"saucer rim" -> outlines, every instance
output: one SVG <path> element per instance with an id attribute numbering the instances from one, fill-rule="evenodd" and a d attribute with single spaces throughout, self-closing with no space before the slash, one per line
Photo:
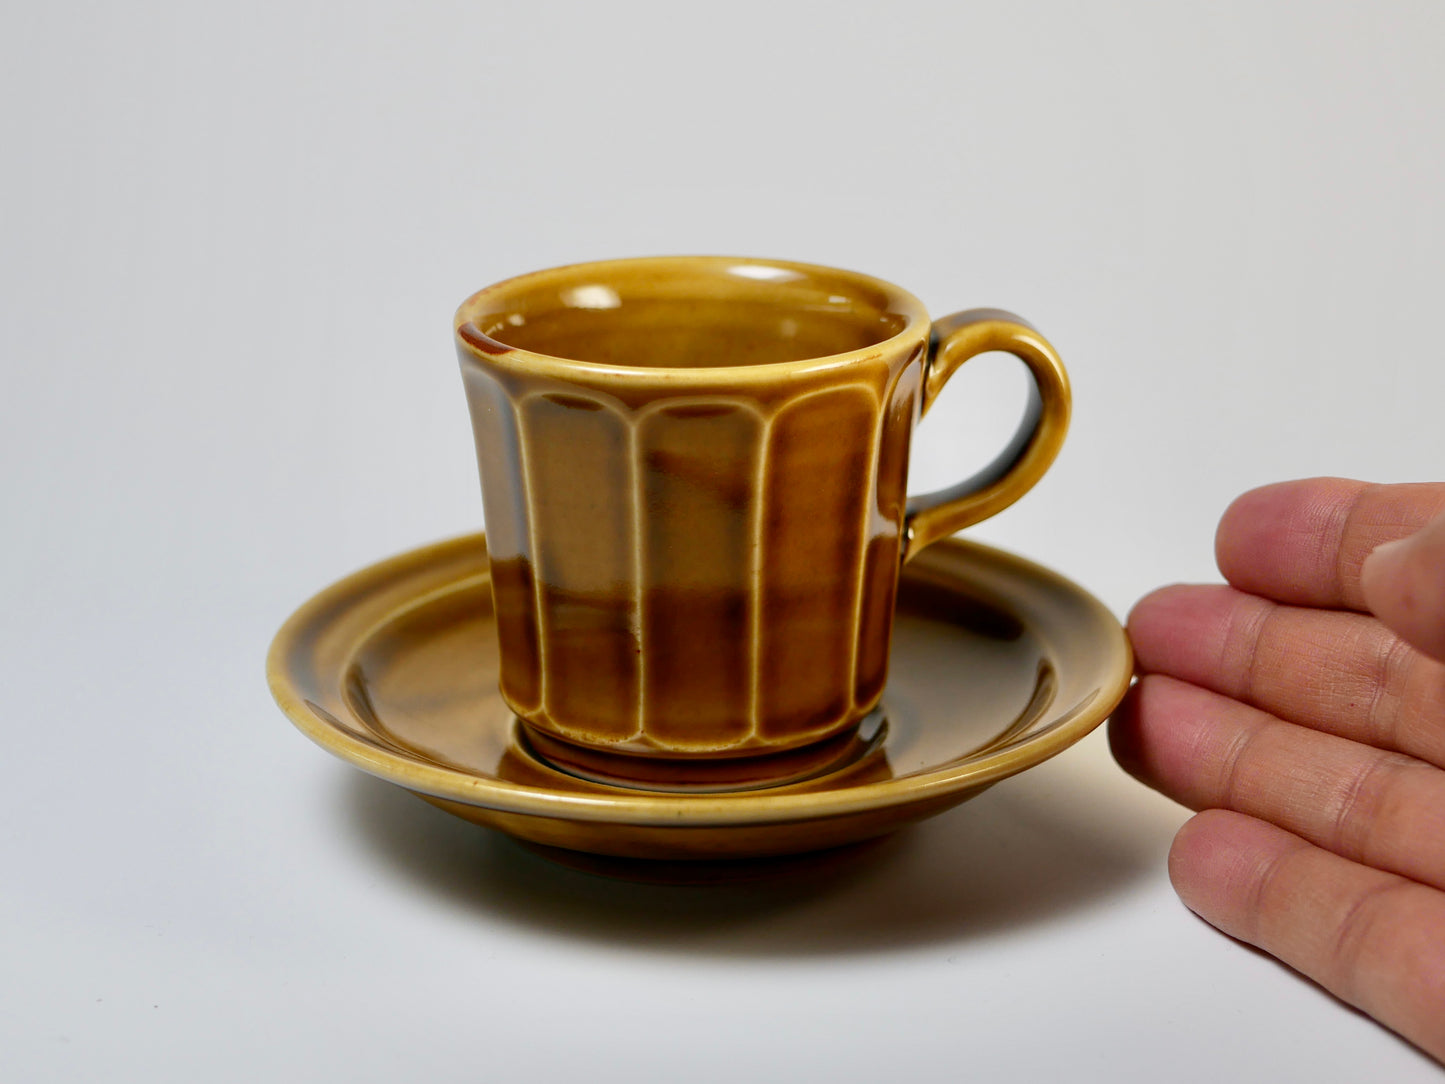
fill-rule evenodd
<path id="1" fill-rule="evenodd" d="M 950 551 L 1008 567 L 1016 576 L 1045 581 L 1082 603 L 1108 642 L 1099 644 L 1107 666 L 1100 665 L 1099 695 L 1083 707 L 1017 743 L 956 760 L 941 767 L 879 781 L 811 791 L 757 790 L 699 795 L 653 792 L 602 794 L 570 793 L 478 775 L 431 761 L 425 757 L 353 734 L 321 706 L 307 700 L 289 665 L 325 613 L 400 574 L 466 558 L 476 563 L 475 572 L 457 575 L 406 600 L 369 627 L 374 628 L 430 597 L 489 579 L 484 534 L 479 532 L 439 541 L 401 552 L 350 573 L 315 594 L 294 611 L 274 636 L 266 658 L 268 686 L 280 709 L 301 732 L 330 753 L 368 773 L 424 795 L 505 814 L 675 828 L 797 822 L 940 800 L 959 792 L 978 790 L 1049 759 L 1088 735 L 1112 713 L 1133 679 L 1133 652 L 1126 633 L 1114 614 L 1089 592 L 1057 572 L 1008 551 L 958 537 L 937 541 L 919 556 Z M 351 638 L 359 646 L 370 632 Z"/>

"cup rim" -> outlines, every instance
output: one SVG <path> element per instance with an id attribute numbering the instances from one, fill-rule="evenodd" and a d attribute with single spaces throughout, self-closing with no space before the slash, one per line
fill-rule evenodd
<path id="1" fill-rule="evenodd" d="M 652 384 L 658 381 L 714 382 L 724 373 L 729 381 L 744 382 L 755 379 L 772 379 L 782 372 L 800 374 L 839 368 L 878 356 L 892 347 L 925 339 L 932 320 L 922 302 L 911 293 L 887 281 L 863 273 L 820 264 L 770 258 L 703 255 L 629 257 L 571 263 L 507 278 L 471 294 L 458 308 L 453 321 L 454 335 L 466 361 L 521 370 L 533 375 L 554 375 L 564 379 L 570 374 L 584 373 Z M 885 310 L 906 317 L 902 328 L 885 339 L 842 353 L 748 365 L 687 367 L 631 366 L 562 357 L 507 344 L 482 332 L 474 322 L 476 315 L 499 296 L 523 287 L 543 285 L 551 278 L 561 287 L 582 278 L 605 278 L 608 271 L 649 264 L 711 265 L 720 268 L 753 267 L 805 275 L 828 274 L 879 294 L 886 300 Z"/>

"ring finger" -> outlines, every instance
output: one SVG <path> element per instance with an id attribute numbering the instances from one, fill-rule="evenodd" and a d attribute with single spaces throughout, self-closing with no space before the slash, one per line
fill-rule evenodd
<path id="1" fill-rule="evenodd" d="M 1119 762 L 1138 779 L 1193 809 L 1226 808 L 1268 821 L 1341 856 L 1445 890 L 1445 773 L 1422 761 L 1288 723 L 1254 707 L 1172 678 L 1151 674 L 1137 684 L 1110 722 L 1110 741 Z"/>

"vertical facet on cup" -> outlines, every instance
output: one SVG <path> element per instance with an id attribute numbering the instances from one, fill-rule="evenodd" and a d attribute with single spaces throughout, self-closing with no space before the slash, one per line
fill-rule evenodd
<path id="1" fill-rule="evenodd" d="M 865 708 L 879 700 L 886 682 L 895 597 L 901 566 L 901 530 L 906 502 L 906 475 L 911 437 L 917 405 L 921 366 L 915 363 L 904 368 L 890 386 L 880 432 L 871 530 L 865 560 L 857 644 L 858 650 L 854 682 L 854 705 Z"/>
<path id="2" fill-rule="evenodd" d="M 714 749 L 744 742 L 751 732 L 753 590 L 756 522 L 753 502 L 764 422 L 755 406 L 724 401 L 683 401 L 646 412 L 637 423 L 637 465 L 641 481 L 637 494 L 641 528 L 643 674 L 641 711 L 644 731 L 652 739 L 679 748 Z"/>
<path id="3" fill-rule="evenodd" d="M 765 740 L 793 739 L 810 732 L 825 733 L 853 715 L 851 673 L 858 635 L 857 604 L 874 465 L 879 411 L 876 392 L 862 384 L 824 389 L 790 401 L 774 415 L 767 437 L 763 487 L 759 596 L 758 735 Z"/>
<path id="4" fill-rule="evenodd" d="M 514 405 L 501 386 L 477 367 L 464 367 L 463 375 L 472 422 L 482 486 L 493 596 L 502 665 L 501 692 L 514 709 L 523 712 L 539 710 L 542 703 L 540 651 L 537 623 L 538 607 L 524 475 Z"/>
<path id="5" fill-rule="evenodd" d="M 544 709 L 565 737 L 570 730 L 586 740 L 619 741 L 634 737 L 639 729 L 640 632 L 636 602 L 638 557 L 633 496 L 635 465 L 629 419 L 599 397 L 552 392 L 525 398 L 520 409 L 522 456 L 539 592 Z"/>

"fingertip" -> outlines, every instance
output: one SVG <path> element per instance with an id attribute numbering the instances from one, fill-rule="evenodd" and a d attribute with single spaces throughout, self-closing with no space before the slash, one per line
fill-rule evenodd
<path id="1" fill-rule="evenodd" d="M 1210 822 L 1223 811 L 1215 809 L 1209 809 L 1197 813 L 1182 825 L 1173 839 L 1168 856 L 1168 870 L 1171 882 L 1182 895 L 1184 886 L 1192 885 L 1198 878 L 1196 872 L 1210 861 L 1213 843 Z"/>
<path id="2" fill-rule="evenodd" d="M 1261 885 L 1282 854 L 1293 846 L 1308 846 L 1287 832 L 1250 816 L 1230 810 L 1210 809 L 1198 813 L 1182 826 L 1172 843 L 1167 862 L 1170 881 L 1183 903 L 1192 911 L 1230 935 L 1249 939 L 1251 918 L 1257 905 Z"/>
<path id="3" fill-rule="evenodd" d="M 1229 627 L 1240 598 L 1237 592 L 1224 585 L 1200 585 L 1176 584 L 1156 590 L 1139 601 L 1129 613 L 1126 628 L 1135 652 L 1137 669 L 1144 673 L 1166 673 L 1192 680 L 1199 679 L 1201 645 L 1212 645 L 1204 651 L 1210 668 L 1217 663 L 1217 645 Z"/>
<path id="4" fill-rule="evenodd" d="M 1137 681 L 1111 720 L 1108 732 L 1111 751 L 1121 768 L 1139 782 L 1185 805 L 1200 808 L 1211 792 L 1208 778 L 1212 756 L 1207 739 L 1210 732 L 1217 729 L 1216 708 L 1221 699 L 1217 695 L 1166 675 L 1146 674 Z"/>
<path id="5" fill-rule="evenodd" d="M 1138 600 L 1130 610 L 1126 618 L 1126 627 L 1132 636 L 1135 629 L 1148 628 L 1157 623 L 1160 617 L 1167 617 L 1176 605 L 1180 593 L 1188 587 L 1183 584 L 1171 584 L 1156 589 Z"/>
<path id="6" fill-rule="evenodd" d="M 1186 907 L 1208 918 L 1207 912 L 1211 910 L 1201 898 L 1201 888 L 1210 883 L 1213 869 L 1218 865 L 1218 834 L 1214 823 L 1225 811 L 1212 809 L 1203 811 L 1190 818 L 1178 831 L 1170 847 L 1167 862 L 1168 875 L 1172 886 Z"/>
<path id="7" fill-rule="evenodd" d="M 1221 516 L 1215 532 L 1214 544 L 1216 563 L 1227 579 L 1231 579 L 1231 570 L 1239 565 L 1241 556 L 1255 551 L 1261 538 L 1266 540 L 1279 533 L 1279 524 L 1289 522 L 1293 515 L 1300 487 L 1305 484 L 1299 481 L 1287 481 L 1265 485 L 1247 491 L 1232 500 Z"/>
<path id="8" fill-rule="evenodd" d="M 1366 483 L 1338 478 L 1312 478 L 1270 484 L 1248 491 L 1235 499 L 1222 515 L 1215 536 L 1215 560 L 1224 578 L 1238 589 L 1283 601 L 1320 605 L 1336 603 L 1341 592 L 1333 559 L 1344 518 Z"/>

